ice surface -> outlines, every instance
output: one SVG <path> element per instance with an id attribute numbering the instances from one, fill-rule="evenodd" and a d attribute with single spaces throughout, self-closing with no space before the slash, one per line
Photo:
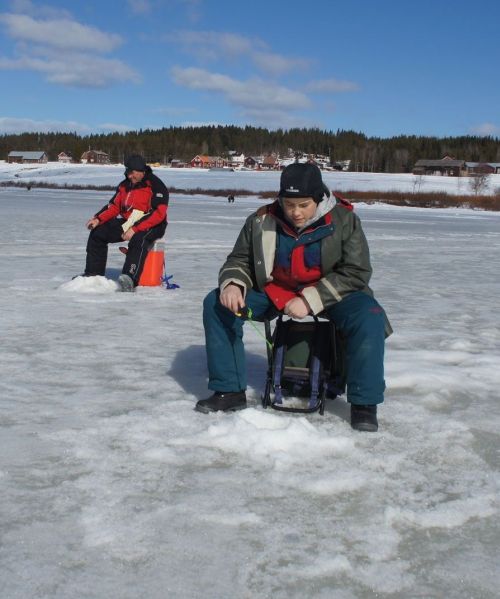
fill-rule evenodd
<path id="1" fill-rule="evenodd" d="M 167 272 L 181 288 L 172 291 L 141 287 L 134 295 L 114 292 L 124 257 L 114 245 L 110 250 L 106 280 L 70 279 L 83 271 L 87 233 L 83 223 L 110 197 L 108 193 L 1 188 L 2 215 L 0 313 L 1 332 L 0 507 L 0 596 L 7 599 L 46 598 L 250 599 L 321 598 L 489 598 L 498 597 L 498 477 L 500 358 L 499 275 L 500 215 L 487 212 L 356 206 L 369 240 L 374 267 L 373 288 L 388 312 L 396 332 L 387 342 L 387 399 L 380 411 L 380 433 L 362 434 L 350 430 L 347 405 L 342 398 L 328 403 L 325 415 L 290 415 L 261 409 L 259 399 L 264 383 L 266 359 L 263 340 L 250 326 L 246 331 L 250 409 L 234 414 L 202 415 L 192 410 L 197 399 L 207 394 L 201 305 L 245 218 L 261 202 L 254 198 L 237 198 L 235 204 L 206 196 L 172 196 L 167 233 Z"/>

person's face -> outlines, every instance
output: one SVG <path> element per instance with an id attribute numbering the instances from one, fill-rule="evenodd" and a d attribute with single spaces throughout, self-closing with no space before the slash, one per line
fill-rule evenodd
<path id="1" fill-rule="evenodd" d="M 303 198 L 283 198 L 282 203 L 283 209 L 286 217 L 295 227 L 299 228 L 315 215 L 317 205 L 312 197 L 305 197 Z"/>
<path id="2" fill-rule="evenodd" d="M 130 182 L 135 185 L 136 184 L 140 182 L 144 177 L 145 173 L 142 171 L 133 170 L 129 172 L 127 176 Z"/>

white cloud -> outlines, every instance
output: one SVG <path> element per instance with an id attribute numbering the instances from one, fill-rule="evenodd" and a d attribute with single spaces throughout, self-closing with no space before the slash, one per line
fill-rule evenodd
<path id="1" fill-rule="evenodd" d="M 67 18 L 71 18 L 71 13 L 62 7 L 54 7 L 47 5 L 38 3 L 36 4 L 30 0 L 13 0 L 10 4 L 11 9 L 10 12 L 23 15 L 28 15 L 46 18 L 53 18 L 58 19 Z"/>
<path id="2" fill-rule="evenodd" d="M 312 124 L 294 113 L 297 111 L 310 108 L 311 102 L 306 95 L 298 91 L 257 78 L 240 81 L 222 74 L 209 72 L 203 69 L 174 67 L 171 72 L 173 81 L 177 84 L 190 89 L 219 94 L 236 109 L 239 115 L 256 123 L 274 128 L 282 127 L 287 128 L 298 126 L 307 126 Z"/>
<path id="3" fill-rule="evenodd" d="M 310 60 L 299 58 L 291 58 L 271 52 L 257 52 L 252 55 L 253 62 L 262 70 L 273 75 L 279 75 L 294 70 L 304 70 L 308 68 L 310 64 Z"/>
<path id="4" fill-rule="evenodd" d="M 471 132 L 478 135 L 487 136 L 494 136 L 500 134 L 500 126 L 494 124 L 492 123 L 486 122 L 481 124 L 480 124 L 471 128 Z"/>
<path id="5" fill-rule="evenodd" d="M 149 14 L 152 10 L 152 6 L 150 0 L 127 0 L 127 3 L 132 13 L 137 14 Z"/>
<path id="6" fill-rule="evenodd" d="M 26 132 L 76 132 L 80 134 L 86 134 L 91 133 L 91 128 L 84 124 L 73 121 L 46 120 L 40 121 L 24 118 L 0 117 L 0 133 L 5 134 L 16 134 Z"/>
<path id="7" fill-rule="evenodd" d="M 100 31 L 95 28 L 86 26 L 69 19 L 50 19 L 38 20 L 30 16 L 18 14 L 6 13 L 0 15 L 0 21 L 6 25 L 9 35 L 16 40 L 69 50 L 91 50 L 95 52 L 108 52 L 121 45 L 122 39 L 119 35 Z"/>
<path id="8" fill-rule="evenodd" d="M 219 93 L 223 95 L 234 106 L 244 109 L 255 109 L 294 110 L 307 108 L 311 105 L 309 99 L 303 93 L 269 82 L 256 78 L 240 81 L 218 73 L 212 73 L 203 69 L 174 67 L 171 72 L 174 82 L 190 89 Z"/>
<path id="9" fill-rule="evenodd" d="M 28 118 L 0 117 L 0 134 L 39 133 L 57 132 L 64 133 L 71 133 L 75 132 L 82 135 L 96 133 L 96 131 L 109 132 L 125 132 L 134 130 L 134 126 L 112 123 L 104 123 L 91 127 L 88 125 L 74 121 L 44 120 L 36 120 Z"/>
<path id="10" fill-rule="evenodd" d="M 339 93 L 356 91 L 360 90 L 358 84 L 348 81 L 339 80 L 331 78 L 332 79 L 327 79 L 311 81 L 306 86 L 307 91 L 321 93 Z"/>
<path id="11" fill-rule="evenodd" d="M 97 56 L 90 56 L 83 54 L 67 54 L 61 55 L 52 54 L 47 56 L 27 56 L 16 59 L 8 59 L 0 58 L 0 69 L 9 70 L 30 70 L 43 73 L 48 82 L 79 87 L 92 87 L 96 88 L 103 87 L 113 83 L 119 83 L 128 81 L 137 82 L 141 79 L 136 72 L 121 61 L 116 59 L 101 58 Z"/>
<path id="12" fill-rule="evenodd" d="M 137 129 L 129 125 L 110 123 L 103 123 L 98 125 L 98 129 L 103 131 L 116 132 L 121 132 L 123 133 L 135 130 Z"/>
<path id="13" fill-rule="evenodd" d="M 200 7 L 201 5 L 201 0 L 179 0 L 185 6 L 187 13 L 188 18 L 193 22 L 197 21 L 201 18 L 202 12 Z"/>
<path id="14" fill-rule="evenodd" d="M 29 70 L 42 73 L 48 82 L 67 86 L 90 87 L 103 87 L 116 83 L 141 81 L 138 73 L 119 59 L 100 56 L 100 54 L 110 52 L 122 43 L 121 36 L 81 24 L 71 18 L 38 18 L 33 16 L 10 13 L 2 13 L 0 17 L 0 23 L 5 26 L 9 35 L 17 42 L 16 57 L 0 57 L 0 69 L 9 70 Z M 26 4 L 27 8 L 33 8 L 32 3 L 27 0 L 18 0 L 17 5 Z"/>
<path id="15" fill-rule="evenodd" d="M 179 126 L 184 127 L 208 127 L 210 126 L 214 127 L 223 126 L 226 124 L 215 121 L 185 121 Z"/>
<path id="16" fill-rule="evenodd" d="M 284 111 L 269 109 L 265 107 L 260 107 L 253 109 L 248 109 L 245 114 L 251 121 L 261 126 L 274 130 L 278 128 L 284 129 L 297 128 L 315 128 L 313 127 L 323 128 L 322 124 L 315 120 L 291 113 L 290 111 Z"/>
<path id="17" fill-rule="evenodd" d="M 262 42 L 238 34 L 222 32 L 182 30 L 166 35 L 165 37 L 166 41 L 175 44 L 177 48 L 181 48 L 185 52 L 194 56 L 201 62 L 213 61 L 223 59 L 232 59 L 243 54 L 250 54 L 255 46 L 263 46 Z"/>
<path id="18" fill-rule="evenodd" d="M 218 60 L 224 60 L 229 62 L 245 57 L 262 71 L 275 75 L 279 75 L 296 69 L 305 70 L 310 64 L 309 59 L 287 57 L 271 51 L 267 43 L 258 38 L 252 38 L 238 34 L 227 32 L 183 30 L 167 35 L 165 39 L 196 58 L 198 62 L 203 63 L 212 62 Z"/>
<path id="19" fill-rule="evenodd" d="M 130 11 L 134 14 L 154 14 L 158 8 L 167 8 L 172 12 L 179 13 L 183 9 L 186 16 L 189 21 L 194 22 L 198 21 L 202 15 L 202 4 L 203 0 L 127 0 L 127 4 Z"/>

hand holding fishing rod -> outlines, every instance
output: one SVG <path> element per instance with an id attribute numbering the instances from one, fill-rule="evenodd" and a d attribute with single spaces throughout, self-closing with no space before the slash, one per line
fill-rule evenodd
<path id="1" fill-rule="evenodd" d="M 236 314 L 243 308 L 245 307 L 245 303 L 242 290 L 240 286 L 234 283 L 230 283 L 224 288 L 220 294 L 220 300 L 221 304 L 227 308 L 232 312 Z"/>

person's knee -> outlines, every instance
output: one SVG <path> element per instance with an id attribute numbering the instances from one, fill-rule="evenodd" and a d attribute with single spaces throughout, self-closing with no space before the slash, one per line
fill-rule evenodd
<path id="1" fill-rule="evenodd" d="M 135 233 L 129 241 L 128 243 L 129 247 L 129 249 L 131 248 L 140 247 L 144 242 L 144 234 L 142 233 Z M 149 251 L 152 247 L 152 243 L 146 246 L 148 250 Z"/>
<path id="2" fill-rule="evenodd" d="M 365 354 L 370 354 L 373 352 L 383 351 L 385 336 L 383 315 L 376 314 L 368 312 L 358 316 L 353 328 L 348 332 L 347 337 L 351 336 L 355 342 L 359 352 Z"/>
<path id="3" fill-rule="evenodd" d="M 348 308 L 349 308 L 344 324 L 347 333 L 355 333 L 362 336 L 371 336 L 380 334 L 384 335 L 385 321 L 384 310 L 375 299 L 364 294 L 359 294 L 355 299 Z"/>
<path id="4" fill-rule="evenodd" d="M 100 234 L 99 227 L 95 227 L 97 228 L 92 229 L 89 234 L 89 241 L 94 240 L 95 240 L 100 237 Z"/>
<path id="5" fill-rule="evenodd" d="M 383 330 L 385 321 L 384 316 L 384 311 L 380 305 L 374 300 L 373 304 L 367 306 L 362 312 L 362 321 L 365 327 L 377 329 L 380 328 Z"/>
<path id="6" fill-rule="evenodd" d="M 89 235 L 89 241 L 101 243 L 109 243 L 109 234 L 107 226 L 100 225 L 92 230 Z"/>

